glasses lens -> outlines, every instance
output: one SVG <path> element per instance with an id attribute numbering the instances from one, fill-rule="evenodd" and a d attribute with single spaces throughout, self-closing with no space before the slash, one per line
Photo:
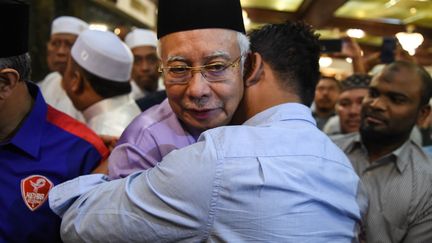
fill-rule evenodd
<path id="1" fill-rule="evenodd" d="M 233 67 L 240 61 L 240 57 L 234 61 L 230 63 L 219 62 L 217 63 L 202 66 L 198 67 L 180 66 L 173 66 L 166 68 L 162 69 L 164 74 L 169 82 L 179 83 L 183 83 L 188 82 L 188 79 L 192 77 L 192 72 L 200 72 L 207 81 L 212 82 L 221 81 L 227 79 L 230 74 L 229 67 Z"/>
<path id="2" fill-rule="evenodd" d="M 227 73 L 228 73 L 227 69 L 229 66 L 229 64 L 221 63 L 218 63 L 209 65 L 203 67 L 201 73 L 202 71 L 203 76 L 209 81 L 219 81 L 224 79 L 227 77 Z"/>

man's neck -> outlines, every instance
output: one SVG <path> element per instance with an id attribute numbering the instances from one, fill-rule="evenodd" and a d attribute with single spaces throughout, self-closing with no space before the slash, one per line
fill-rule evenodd
<path id="1" fill-rule="evenodd" d="M 394 151 L 403 145 L 409 138 L 409 136 L 407 137 L 403 136 L 397 138 L 379 139 L 372 139 L 362 136 L 362 141 L 366 148 L 368 152 L 368 156 L 369 160 L 370 163 L 377 160 L 382 157 Z"/>
<path id="2" fill-rule="evenodd" d="M 315 113 L 317 117 L 322 118 L 327 118 L 334 115 L 334 113 L 335 113 L 333 109 L 322 109 L 322 108 L 320 109 L 316 108 Z"/>
<path id="3" fill-rule="evenodd" d="M 17 86 L 13 92 L 14 92 L 5 103 L 3 108 L 0 112 L 0 117 L 3 117 L 0 120 L 0 142 L 6 141 L 12 137 L 16 132 L 19 128 L 21 124 L 29 113 L 33 105 L 34 101 L 29 92 L 27 86 L 24 82 L 20 82 Z"/>

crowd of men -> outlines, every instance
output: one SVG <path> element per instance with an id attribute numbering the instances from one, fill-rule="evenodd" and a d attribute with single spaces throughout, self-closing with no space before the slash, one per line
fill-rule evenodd
<path id="1" fill-rule="evenodd" d="M 313 27 L 301 22 L 270 24 L 246 33 L 239 0 L 212 0 L 158 1 L 157 32 L 135 28 L 123 40 L 110 31 L 89 30 L 87 22 L 75 17 L 61 16 L 53 20 L 50 38 L 47 43 L 47 63 L 51 72 L 39 83 L 32 81 L 28 43 L 29 5 L 19 0 L 1 0 L 0 5 L 0 25 L 6 35 L 0 38 L 0 160 L 1 184 L 0 242 L 408 242 L 432 242 L 432 160 L 423 148 L 431 115 L 432 78 L 422 66 L 409 61 L 398 60 L 385 66 L 380 73 L 370 77 L 361 62 L 359 46 L 352 40 L 348 40 L 356 73 L 340 81 L 332 77 L 322 76 L 319 71 L 320 43 Z"/>

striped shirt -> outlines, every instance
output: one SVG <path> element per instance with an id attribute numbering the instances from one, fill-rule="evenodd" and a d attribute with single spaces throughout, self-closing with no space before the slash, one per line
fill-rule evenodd
<path id="1" fill-rule="evenodd" d="M 410 140 L 406 141 L 403 145 L 391 153 L 375 161 L 368 161 L 367 151 L 361 140 L 359 133 L 354 133 L 341 137 L 335 138 L 334 141 L 347 155 L 351 161 L 355 170 L 363 182 L 369 195 L 369 208 L 365 223 L 367 243 L 378 242 L 432 242 L 432 161 L 417 144 Z"/>

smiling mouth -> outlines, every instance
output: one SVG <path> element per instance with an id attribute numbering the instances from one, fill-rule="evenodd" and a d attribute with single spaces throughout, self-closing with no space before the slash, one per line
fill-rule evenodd
<path id="1" fill-rule="evenodd" d="M 216 108 L 214 109 L 202 109 L 198 110 L 192 109 L 188 110 L 188 111 L 195 119 L 202 120 L 208 119 L 214 116 L 218 111 L 218 109 Z"/>

